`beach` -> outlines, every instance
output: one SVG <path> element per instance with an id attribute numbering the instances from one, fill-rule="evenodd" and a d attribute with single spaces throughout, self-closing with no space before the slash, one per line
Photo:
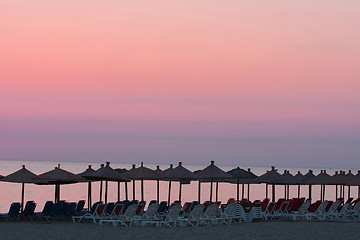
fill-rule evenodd
<path id="1" fill-rule="evenodd" d="M 44 239 L 51 240 L 73 240 L 126 239 L 137 239 L 160 240 L 164 239 L 181 240 L 185 239 L 189 240 L 216 239 L 246 239 L 259 240 L 274 239 L 278 240 L 287 239 L 343 239 L 352 240 L 359 239 L 360 233 L 359 222 L 291 222 L 283 221 L 257 222 L 217 226 L 197 227 L 182 227 L 170 228 L 164 227 L 160 228 L 152 227 L 114 227 L 110 225 L 101 226 L 97 224 L 89 223 L 75 223 L 62 221 L 60 222 L 47 223 L 39 222 L 0 222 L 0 239 L 5 240 L 13 240 L 17 239 L 36 240 Z"/>

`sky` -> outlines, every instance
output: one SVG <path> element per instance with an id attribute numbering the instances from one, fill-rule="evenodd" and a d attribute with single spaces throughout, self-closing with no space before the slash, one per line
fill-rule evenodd
<path id="1" fill-rule="evenodd" d="M 185 164 L 206 164 L 213 159 L 220 165 L 246 166 L 337 167 L 359 168 L 360 152 L 360 2 L 356 0 L 339 1 L 329 0 L 285 0 L 169 1 L 163 0 L 141 1 L 88 1 L 3 0 L 0 5 L 0 159 L 95 162 L 104 161 L 131 163 L 175 163 L 182 160 Z"/>

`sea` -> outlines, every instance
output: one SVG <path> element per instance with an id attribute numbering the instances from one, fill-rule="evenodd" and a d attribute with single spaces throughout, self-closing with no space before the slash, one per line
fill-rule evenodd
<path id="1" fill-rule="evenodd" d="M 76 174 L 83 172 L 91 164 L 93 169 L 98 169 L 102 163 L 68 162 L 30 161 L 0 160 L 0 175 L 5 176 L 18 170 L 24 165 L 29 170 L 36 174 L 40 174 L 52 170 L 60 164 L 61 168 Z M 41 211 L 46 201 L 50 200 L 54 200 L 54 185 L 45 185 L 25 184 L 25 201 L 32 200 L 37 203 L 36 211 Z M 4 213 L 8 212 L 11 202 L 21 202 L 21 184 L 4 182 L 0 181 L 0 213 Z M 65 200 L 69 202 L 76 202 L 82 199 L 87 200 L 87 183 L 75 183 L 77 184 L 61 185 L 61 200 Z M 251 184 L 249 189 L 245 184 L 244 192 L 244 196 L 252 201 L 257 200 L 263 200 L 266 195 L 266 184 Z M 230 198 L 236 198 L 236 194 L 237 188 L 236 184 L 224 183 L 219 183 L 218 190 L 218 200 L 225 203 Z M 182 202 L 198 200 L 198 181 L 192 181 L 191 184 L 182 184 Z M 144 181 L 144 195 L 145 201 L 149 202 L 156 199 L 156 181 Z M 109 181 L 108 202 L 117 202 L 117 183 Z M 160 201 L 167 201 L 168 195 L 168 181 L 160 181 Z M 201 201 L 207 201 L 210 197 L 210 183 L 201 183 Z M 100 200 L 100 182 L 92 182 L 92 202 Z M 239 166 L 244 169 L 250 168 L 252 172 L 259 176 L 270 170 L 270 166 L 264 167 Z M 299 171 L 304 174 L 308 172 L 310 168 L 283 168 L 277 167 L 278 172 L 282 174 L 284 170 L 289 170 L 294 175 Z M 173 182 L 171 189 L 171 201 L 178 200 L 179 182 Z M 335 186 L 326 186 L 326 199 L 335 200 Z M 113 168 L 122 168 L 131 169 L 132 163 L 114 163 L 109 164 Z M 192 171 L 204 169 L 207 165 L 188 165 L 184 161 L 183 166 Z M 312 186 L 312 192 L 313 200 L 320 199 L 320 186 Z M 157 165 L 163 170 L 168 168 L 169 164 L 145 164 L 144 166 L 155 170 Z M 284 186 L 276 186 L 276 198 L 284 197 Z M 298 197 L 298 186 L 290 186 L 290 198 Z M 136 181 L 135 190 L 137 199 L 140 199 L 141 194 L 140 189 L 140 181 Z M 214 163 L 224 171 L 228 171 L 238 166 L 225 166 L 220 163 Z M 125 200 L 125 190 L 124 183 L 120 184 L 120 199 Z M 308 197 L 308 186 L 301 186 L 301 197 Z M 352 187 L 350 191 L 352 197 L 356 198 L 358 195 L 358 187 Z M 128 193 L 129 199 L 133 199 L 132 192 L 132 183 L 128 185 Z M 331 176 L 336 171 L 341 169 L 325 169 Z M 321 169 L 311 168 L 315 174 L 319 174 Z M 213 186 L 213 202 L 215 199 L 215 183 Z M 271 186 L 267 195 L 271 198 Z M 357 173 L 357 169 L 352 169 L 352 173 Z M 242 188 L 240 185 L 240 198 L 242 194 Z M 345 197 L 349 188 L 346 188 Z M 174 164 L 174 168 L 178 164 Z M 141 165 L 138 162 L 137 166 Z"/>

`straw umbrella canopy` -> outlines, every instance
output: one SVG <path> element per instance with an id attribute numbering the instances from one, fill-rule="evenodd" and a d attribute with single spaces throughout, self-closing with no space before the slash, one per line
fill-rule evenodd
<path id="1" fill-rule="evenodd" d="M 210 165 L 196 173 L 196 176 L 197 174 L 199 180 L 210 180 L 211 185 L 210 186 L 210 200 L 212 203 L 212 194 L 213 182 L 216 181 L 223 180 L 234 179 L 234 177 L 230 174 L 225 172 L 216 166 L 215 167 L 214 161 L 211 161 Z M 216 200 L 217 202 L 218 195 L 218 191 L 216 191 Z M 200 197 L 200 181 L 199 183 L 199 197 Z M 199 198 L 199 202 L 200 202 L 200 198 Z"/>
<path id="2" fill-rule="evenodd" d="M 248 184 L 249 187 L 249 184 L 254 182 L 253 179 L 255 179 L 257 176 L 250 171 L 250 169 L 247 171 L 239 167 L 238 167 L 227 172 L 232 175 L 237 180 L 231 180 L 228 182 L 234 183 L 234 181 L 237 185 L 237 201 L 241 200 L 240 199 L 239 194 L 239 185 L 241 182 L 242 186 L 242 200 L 244 197 L 244 184 Z M 249 197 L 249 190 L 248 192 L 248 199 Z"/>
<path id="3" fill-rule="evenodd" d="M 275 199 L 275 185 L 280 184 L 280 185 L 284 184 L 284 181 L 282 175 L 278 173 L 274 166 L 272 166 L 270 171 L 268 171 L 264 174 L 255 179 L 258 183 L 262 183 L 271 184 L 272 186 L 272 200 L 274 203 Z"/>
<path id="4" fill-rule="evenodd" d="M 50 185 L 55 185 L 55 202 L 59 202 L 60 200 L 60 185 L 65 184 L 69 184 L 76 183 L 83 180 L 83 178 L 77 175 L 67 171 L 60 168 L 60 164 L 57 165 L 59 166 L 52 170 L 39 175 L 33 179 L 43 180 L 44 181 L 40 182 L 35 183 L 41 185 L 41 184 Z"/>
<path id="5" fill-rule="evenodd" d="M 314 178 L 306 182 L 307 184 L 312 185 L 321 185 L 321 200 L 323 201 L 325 198 L 325 186 L 328 185 L 336 185 L 341 184 L 339 180 L 331 176 L 326 173 L 326 170 L 321 170 L 320 174 L 318 175 Z"/>
<path id="6" fill-rule="evenodd" d="M 141 201 L 144 201 L 144 186 L 143 181 L 146 180 L 156 180 L 165 178 L 165 175 L 159 173 L 151 169 L 147 168 L 143 166 L 143 162 L 141 162 L 141 166 L 137 168 L 136 169 L 135 164 L 133 164 L 133 168 L 123 174 L 123 178 L 124 177 L 128 179 L 133 180 L 133 199 L 136 200 L 135 193 L 135 180 L 141 180 Z"/>
<path id="7" fill-rule="evenodd" d="M 96 171 L 90 167 L 92 166 L 90 165 L 88 165 L 88 168 L 83 172 L 78 174 L 78 176 L 82 177 L 85 179 L 82 181 L 88 182 L 88 209 L 90 209 L 92 205 L 92 192 L 91 194 L 92 190 L 91 185 L 92 180 L 86 180 L 86 178 L 84 176 L 91 174 Z"/>
<path id="8" fill-rule="evenodd" d="M 108 189 L 108 181 L 121 182 L 128 181 L 127 179 L 123 177 L 123 175 L 114 170 L 111 166 L 110 168 L 110 162 L 106 162 L 106 165 L 93 172 L 89 174 L 84 175 L 85 178 L 91 180 L 104 180 L 105 182 L 105 203 L 107 203 Z"/>
<path id="9" fill-rule="evenodd" d="M 166 177 L 169 176 L 174 169 L 173 167 L 173 163 L 172 165 L 171 163 L 169 168 L 164 170 L 163 173 Z M 168 190 L 168 203 L 170 206 L 171 190 L 171 185 L 172 181 L 173 180 L 169 179 Z"/>
<path id="10" fill-rule="evenodd" d="M 189 170 L 182 166 L 182 162 L 179 162 L 179 165 L 173 169 L 170 170 L 166 172 L 166 176 L 169 181 L 179 181 L 179 200 L 181 203 L 182 188 L 182 184 L 186 184 L 191 182 L 189 181 L 197 180 L 198 176 Z"/>
<path id="11" fill-rule="evenodd" d="M 296 183 L 298 186 L 298 198 L 300 198 L 300 193 L 301 189 L 299 188 L 301 188 L 302 180 L 304 177 L 304 176 L 299 170 L 295 176 L 294 174 L 294 179 Z"/>
<path id="12" fill-rule="evenodd" d="M 35 183 L 40 181 L 35 179 L 36 176 L 38 176 L 25 168 L 25 165 L 22 165 L 22 168 L 19 170 L 6 176 L 7 177 L 2 177 L 1 181 L 7 182 L 22 183 L 21 203 L 21 212 L 23 212 L 24 202 L 24 197 L 25 183 Z"/>

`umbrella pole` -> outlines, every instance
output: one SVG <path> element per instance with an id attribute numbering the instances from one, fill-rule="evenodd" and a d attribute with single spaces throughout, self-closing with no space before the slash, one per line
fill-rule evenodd
<path id="1" fill-rule="evenodd" d="M 211 178 L 210 192 L 210 202 L 212 202 L 212 197 L 213 183 L 213 179 Z"/>
<path id="2" fill-rule="evenodd" d="M 345 198 L 345 185 L 343 185 L 343 194 L 342 197 L 344 201 Z"/>
<path id="3" fill-rule="evenodd" d="M 242 199 L 240 200 L 244 199 L 244 190 L 245 192 L 244 182 L 242 185 Z"/>
<path id="4" fill-rule="evenodd" d="M 312 185 L 309 185 L 309 197 L 311 203 L 312 197 Z"/>
<path id="5" fill-rule="evenodd" d="M 99 197 L 100 200 L 98 201 L 102 202 L 102 193 L 103 181 L 100 181 L 100 199 Z"/>
<path id="6" fill-rule="evenodd" d="M 141 181 L 141 201 L 144 202 L 144 183 L 142 178 Z"/>
<path id="7" fill-rule="evenodd" d="M 268 199 L 268 185 L 267 182 L 265 186 L 266 188 L 266 197 L 264 198 Z"/>
<path id="8" fill-rule="evenodd" d="M 91 201 L 91 182 L 88 182 L 88 209 L 90 210 L 92 204 Z"/>
<path id="9" fill-rule="evenodd" d="M 237 178 L 237 202 L 239 202 L 239 178 Z"/>
<path id="10" fill-rule="evenodd" d="M 358 198 L 360 198 L 360 186 L 358 186 Z"/>
<path id="11" fill-rule="evenodd" d="M 336 199 L 338 199 L 338 185 L 334 185 L 336 186 Z"/>
<path id="12" fill-rule="evenodd" d="M 133 200 L 136 200 L 135 191 L 135 180 L 133 180 Z"/>
<path id="13" fill-rule="evenodd" d="M 248 184 L 248 192 L 247 196 L 249 201 L 250 201 L 250 184 Z"/>
<path id="14" fill-rule="evenodd" d="M 200 204 L 201 200 L 201 182 L 199 179 L 198 184 L 198 201 Z M 359 193 L 360 191 L 360 185 L 359 187 Z"/>
<path id="15" fill-rule="evenodd" d="M 181 200 L 182 188 L 182 184 L 183 183 L 179 182 L 179 202 L 181 205 Z"/>
<path id="16" fill-rule="evenodd" d="M 61 201 L 60 200 L 60 183 L 58 186 L 58 195 L 57 193 L 58 198 L 57 202 Z"/>
<path id="17" fill-rule="evenodd" d="M 128 182 L 125 182 L 125 198 L 127 202 L 128 200 Z"/>
<path id="18" fill-rule="evenodd" d="M 275 184 L 272 184 L 272 201 L 275 202 Z"/>
<path id="19" fill-rule="evenodd" d="M 321 186 L 320 196 L 320 200 L 323 201 L 322 196 L 323 198 L 323 192 L 322 194 L 323 190 L 323 185 L 319 185 Z"/>
<path id="20" fill-rule="evenodd" d="M 290 185 L 287 185 L 287 199 L 291 198 L 290 197 Z"/>
<path id="21" fill-rule="evenodd" d="M 120 201 L 120 189 L 121 191 L 120 186 L 120 182 L 117 182 L 118 187 L 117 185 L 118 188 L 117 191 L 118 189 L 117 194 L 118 192 L 117 197 L 118 201 Z"/>
<path id="22" fill-rule="evenodd" d="M 218 182 L 216 182 L 216 203 L 218 200 Z"/>
<path id="23" fill-rule="evenodd" d="M 157 202 L 161 201 L 160 200 L 159 197 L 160 193 L 160 189 L 158 188 L 160 188 L 159 183 L 161 181 L 157 180 Z"/>
<path id="24" fill-rule="evenodd" d="M 287 185 L 284 185 L 284 197 L 286 200 L 287 196 Z"/>
<path id="25" fill-rule="evenodd" d="M 108 181 L 105 181 L 105 204 L 107 204 L 108 190 Z"/>
<path id="26" fill-rule="evenodd" d="M 325 199 L 325 186 L 327 185 L 323 185 L 323 202 Z"/>
<path id="27" fill-rule="evenodd" d="M 298 186 L 298 198 L 300 198 L 300 188 L 301 188 L 299 184 Z"/>
<path id="28" fill-rule="evenodd" d="M 22 183 L 22 189 L 21 204 L 21 213 L 23 213 L 24 205 L 24 193 L 25 183 Z"/>
<path id="29" fill-rule="evenodd" d="M 348 189 L 348 199 L 350 199 L 351 193 L 350 192 L 350 188 L 351 186 L 349 184 Z"/>
<path id="30" fill-rule="evenodd" d="M 168 204 L 170 207 L 171 193 L 171 181 L 169 181 L 168 190 Z"/>

